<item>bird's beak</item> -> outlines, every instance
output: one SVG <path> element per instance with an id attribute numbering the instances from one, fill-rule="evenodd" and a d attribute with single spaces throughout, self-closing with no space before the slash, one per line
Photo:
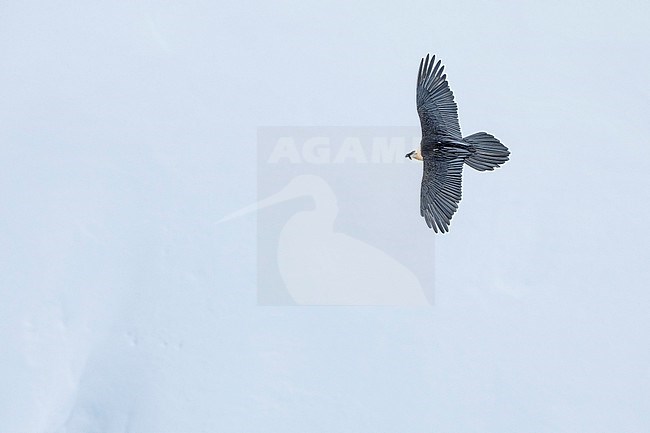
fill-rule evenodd
<path id="1" fill-rule="evenodd" d="M 406 153 L 405 158 L 413 159 L 411 157 L 411 156 L 413 153 L 414 152 L 411 152 L 407 154 Z"/>

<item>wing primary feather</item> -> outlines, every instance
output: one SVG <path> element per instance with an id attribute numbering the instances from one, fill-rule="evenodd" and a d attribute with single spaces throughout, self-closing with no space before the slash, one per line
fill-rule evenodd
<path id="1" fill-rule="evenodd" d="M 436 56 L 433 56 L 433 57 L 429 63 L 428 67 L 427 68 L 427 78 L 431 77 L 431 69 L 433 66 L 433 64 L 436 60 Z"/>
<path id="2" fill-rule="evenodd" d="M 434 69 L 433 70 L 432 74 L 434 77 L 437 76 L 439 70 L 441 65 L 441 60 L 437 60 L 439 61 L 437 62 Z"/>

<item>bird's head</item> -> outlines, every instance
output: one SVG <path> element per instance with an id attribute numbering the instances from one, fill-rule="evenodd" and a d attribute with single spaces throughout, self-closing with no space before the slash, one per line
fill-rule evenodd
<path id="1" fill-rule="evenodd" d="M 420 152 L 416 150 L 414 150 L 405 155 L 406 158 L 411 159 L 415 159 L 420 161 L 424 160 L 423 159 Z"/>

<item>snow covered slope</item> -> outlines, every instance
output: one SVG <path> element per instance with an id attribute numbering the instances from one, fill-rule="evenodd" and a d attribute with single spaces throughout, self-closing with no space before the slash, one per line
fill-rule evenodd
<path id="1" fill-rule="evenodd" d="M 361 4 L 313 2 L 89 2 L 3 1 L 0 11 L 0 433 L 398 432 L 649 432 L 650 294 L 648 283 L 649 156 L 648 6 L 641 2 L 552 3 L 438 2 Z M 421 308 L 257 306 L 257 241 L 268 234 L 257 232 L 255 213 L 220 225 L 218 219 L 257 200 L 256 132 L 259 125 L 417 125 L 414 91 L 419 58 L 428 52 L 437 53 L 446 64 L 464 132 L 490 131 L 512 150 L 511 161 L 493 173 L 465 172 L 463 198 L 448 235 L 434 237 L 418 215 L 419 190 L 392 190 L 397 174 L 419 182 L 420 166 L 387 166 L 380 191 L 409 200 L 410 207 L 395 207 L 395 225 L 379 229 L 404 233 L 404 247 L 425 253 L 435 247 L 435 291 L 435 305 Z M 353 220 L 369 204 L 357 201 L 346 208 L 349 225 L 369 235 L 377 232 L 370 222 Z M 293 202 L 296 209 L 309 208 L 310 202 Z"/>

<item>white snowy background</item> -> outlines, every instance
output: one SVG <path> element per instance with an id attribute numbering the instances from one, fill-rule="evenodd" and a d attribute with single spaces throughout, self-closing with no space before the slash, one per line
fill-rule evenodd
<path id="1" fill-rule="evenodd" d="M 4 0 L 0 12 L 0 433 L 396 432 L 474 432 L 650 432 L 650 289 L 649 245 L 650 77 L 648 3 L 643 1 L 559 1 L 243 2 L 147 0 L 99 2 Z M 484 129 L 498 136 L 512 151 L 511 161 L 495 173 L 465 172 L 463 201 L 447 235 L 435 237 L 435 305 L 429 308 L 317 307 L 259 307 L 256 298 L 256 215 L 217 225 L 219 218 L 256 200 L 256 128 L 260 125 L 416 125 L 415 81 L 419 59 L 429 51 L 445 61 L 465 134 Z M 385 196 L 413 194 L 413 210 L 394 209 L 402 224 L 384 230 L 402 230 L 414 249 L 431 248 L 433 236 L 417 213 L 418 191 L 395 191 L 386 173 Z"/>

